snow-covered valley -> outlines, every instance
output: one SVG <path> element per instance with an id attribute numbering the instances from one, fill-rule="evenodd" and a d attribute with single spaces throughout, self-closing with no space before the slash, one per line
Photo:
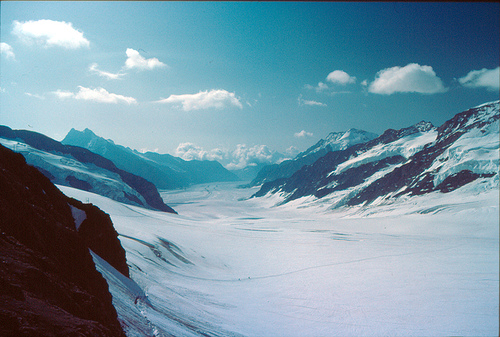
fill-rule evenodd
<path id="1" fill-rule="evenodd" d="M 97 265 L 108 281 L 122 325 L 128 336 L 156 335 L 161 336 L 381 336 L 497 335 L 499 327 L 499 192 L 497 179 L 479 179 L 448 194 L 436 192 L 383 204 L 330 210 L 319 201 L 308 203 L 305 197 L 277 207 L 279 195 L 248 199 L 259 188 L 239 189 L 236 183 L 220 183 L 194 186 L 185 190 L 162 192 L 163 200 L 177 211 L 179 216 L 123 204 L 98 195 L 64 186 L 58 186 L 66 195 L 95 204 L 110 215 L 126 253 L 132 281 L 122 276 L 97 257 Z"/>

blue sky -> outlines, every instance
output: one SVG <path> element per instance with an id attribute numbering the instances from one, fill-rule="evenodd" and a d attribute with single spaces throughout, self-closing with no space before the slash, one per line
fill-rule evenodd
<path id="1" fill-rule="evenodd" d="M 380 134 L 388 128 L 402 128 L 426 119 L 438 126 L 460 111 L 499 98 L 499 3 L 435 3 L 177 2 L 1 2 L 1 90 L 0 123 L 16 129 L 30 129 L 60 140 L 73 128 L 80 130 L 88 127 L 99 135 L 138 150 L 154 150 L 190 158 L 223 159 L 240 167 L 254 160 L 276 160 L 275 151 L 291 155 L 308 147 L 331 132 L 357 128 Z"/>

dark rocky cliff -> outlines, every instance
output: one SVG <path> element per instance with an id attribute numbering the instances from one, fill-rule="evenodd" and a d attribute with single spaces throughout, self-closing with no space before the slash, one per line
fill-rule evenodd
<path id="1" fill-rule="evenodd" d="M 100 218 L 106 218 L 93 206 L 84 206 L 62 194 L 45 176 L 36 169 L 26 164 L 24 157 L 0 146 L 0 336 L 125 336 L 120 326 L 107 283 L 96 269 L 89 251 L 89 245 L 100 251 L 100 247 L 110 243 L 111 246 L 119 244 L 116 234 L 109 223 L 101 223 Z M 77 231 L 70 204 L 83 209 L 88 215 L 87 223 L 80 224 L 81 234 Z M 122 265 L 121 272 L 128 274 L 123 254 L 118 250 L 111 261 L 117 266 Z M 98 229 L 94 224 L 98 222 L 102 224 Z"/>

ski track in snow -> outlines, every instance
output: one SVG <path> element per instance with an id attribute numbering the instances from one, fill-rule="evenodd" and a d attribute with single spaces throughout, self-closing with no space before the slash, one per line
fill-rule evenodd
<path id="1" fill-rule="evenodd" d="M 108 281 L 115 305 L 128 336 L 298 336 L 440 336 L 445 335 L 486 336 L 498 334 L 499 233 L 498 180 L 494 189 L 485 186 L 485 181 L 479 180 L 448 194 L 434 193 L 369 208 L 357 207 L 333 211 L 319 201 L 308 204 L 300 201 L 274 208 L 278 197 L 247 199 L 256 189 L 238 189 L 236 183 L 220 183 L 195 186 L 185 190 L 163 191 L 162 196 L 180 215 L 174 215 L 122 204 L 98 195 L 58 185 L 66 195 L 92 202 L 110 215 L 126 252 L 132 280 L 122 278 L 95 257 L 98 268 Z"/>

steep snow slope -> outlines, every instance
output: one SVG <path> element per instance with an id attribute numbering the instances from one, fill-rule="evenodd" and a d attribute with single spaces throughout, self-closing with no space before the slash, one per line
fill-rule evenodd
<path id="1" fill-rule="evenodd" d="M 478 179 L 463 187 L 446 194 L 435 192 L 420 196 L 406 196 L 393 203 L 372 207 L 357 206 L 331 211 L 296 200 L 279 207 L 269 207 L 276 203 L 278 196 L 247 199 L 256 189 L 237 189 L 234 183 L 195 186 L 186 190 L 161 193 L 166 202 L 175 206 L 181 215 L 176 216 L 121 204 L 104 197 L 66 187 L 59 187 L 67 194 L 80 199 L 88 199 L 110 214 L 126 252 L 134 285 L 111 281 L 111 288 L 120 319 L 128 321 L 130 337 L 151 329 L 156 336 L 382 336 L 440 336 L 444 335 L 485 336 L 498 334 L 499 294 L 499 206 L 498 185 L 485 185 L 489 180 Z M 112 272 L 107 267 L 106 278 L 110 281 Z"/>

